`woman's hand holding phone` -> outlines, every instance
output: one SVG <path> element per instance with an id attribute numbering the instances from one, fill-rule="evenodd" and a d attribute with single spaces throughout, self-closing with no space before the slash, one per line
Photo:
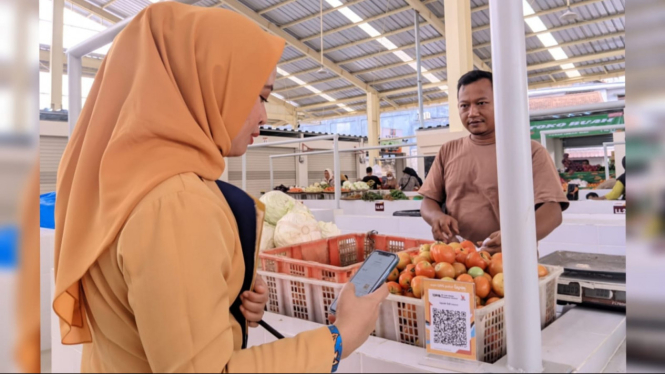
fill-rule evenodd
<path id="1" fill-rule="evenodd" d="M 389 291 L 387 286 L 383 285 L 374 292 L 365 296 L 357 297 L 354 284 L 350 282 L 345 285 L 339 296 L 337 306 L 336 316 L 330 315 L 329 320 L 335 324 L 342 338 L 343 346 L 343 359 L 349 356 L 363 344 L 365 343 L 374 329 L 379 316 L 380 306 L 383 301 L 388 297 Z"/>

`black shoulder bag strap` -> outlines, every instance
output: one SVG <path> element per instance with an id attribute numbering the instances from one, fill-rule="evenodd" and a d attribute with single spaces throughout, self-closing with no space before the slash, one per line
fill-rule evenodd
<path id="1" fill-rule="evenodd" d="M 250 290 L 254 277 L 255 259 L 257 240 L 257 221 L 255 201 L 249 195 L 239 188 L 225 182 L 220 181 L 216 181 L 216 183 L 227 202 L 235 218 L 237 224 L 245 267 L 244 279 L 240 294 L 231 306 L 230 311 L 241 327 L 243 335 L 242 349 L 247 348 L 248 333 L 246 326 L 246 320 L 240 309 L 242 302 L 240 296 L 244 292 Z M 261 320 L 260 325 L 270 332 L 277 337 L 282 338 L 276 331 L 262 321 Z"/>

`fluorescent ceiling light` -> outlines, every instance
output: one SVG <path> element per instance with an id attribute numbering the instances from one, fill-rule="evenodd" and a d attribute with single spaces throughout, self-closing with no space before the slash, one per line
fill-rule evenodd
<path id="1" fill-rule="evenodd" d="M 358 23 L 363 21 L 364 20 L 349 8 L 348 7 L 344 7 L 339 9 L 338 10 L 338 11 L 348 18 L 348 19 L 354 23 Z"/>
<path id="2" fill-rule="evenodd" d="M 391 50 L 397 49 L 398 47 L 393 43 L 391 41 L 384 37 L 377 39 L 378 42 L 383 45 L 386 49 Z"/>
<path id="3" fill-rule="evenodd" d="M 337 100 L 332 97 L 326 94 L 322 94 L 321 97 L 322 97 L 328 101 L 331 102 L 333 102 Z"/>
<path id="4" fill-rule="evenodd" d="M 339 7 L 343 5 L 340 0 L 326 0 L 326 2 L 334 8 L 335 8 Z"/>
<path id="5" fill-rule="evenodd" d="M 571 69 L 575 68 L 575 65 L 571 63 L 567 63 L 569 64 L 565 64 L 561 65 L 561 68 L 564 69 Z"/>
<path id="6" fill-rule="evenodd" d="M 367 23 L 363 23 L 358 25 L 358 27 L 359 27 L 364 31 L 371 37 L 376 37 L 381 35 L 381 33 L 374 28 L 374 27 Z"/>
<path id="7" fill-rule="evenodd" d="M 412 59 L 409 55 L 402 51 L 396 51 L 392 53 L 399 58 L 404 62 L 406 62 L 413 61 L 413 57 Z"/>
<path id="8" fill-rule="evenodd" d="M 545 34 L 540 34 L 537 36 L 538 38 L 545 47 L 550 47 L 558 45 L 558 43 L 551 33 L 543 33 Z"/>
<path id="9" fill-rule="evenodd" d="M 437 83 L 441 81 L 440 79 L 439 79 L 431 73 L 427 73 L 423 75 L 423 76 L 431 82 L 433 83 Z"/>
<path id="10" fill-rule="evenodd" d="M 545 31 L 547 30 L 547 28 L 540 18 L 541 17 L 533 16 L 535 17 L 530 17 L 525 19 L 525 21 L 530 28 L 534 33 Z"/>
<path id="11" fill-rule="evenodd" d="M 571 78 L 581 77 L 581 74 L 576 70 L 572 71 L 570 71 L 566 72 L 566 75 L 570 78 Z"/>
<path id="12" fill-rule="evenodd" d="M 523 13 L 525 17 L 531 15 L 535 14 L 535 12 L 530 4 L 527 0 L 523 0 Z"/>
<path id="13" fill-rule="evenodd" d="M 550 54 L 552 55 L 555 60 L 563 60 L 568 59 L 568 57 L 564 50 L 560 47 L 555 48 L 549 49 Z"/>

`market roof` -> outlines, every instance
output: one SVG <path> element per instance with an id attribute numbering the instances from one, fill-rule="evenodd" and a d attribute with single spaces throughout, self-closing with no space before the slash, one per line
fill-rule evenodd
<path id="1" fill-rule="evenodd" d="M 243 13 L 258 23 L 287 39 L 287 47 L 278 66 L 279 75 L 274 92 L 310 118 L 319 119 L 366 112 L 366 92 L 379 92 L 382 110 L 406 109 L 417 104 L 414 33 L 414 7 L 425 6 L 436 17 L 428 21 L 421 17 L 421 32 L 422 58 L 425 105 L 447 101 L 446 44 L 440 30 L 444 15 L 443 0 L 323 0 L 323 37 L 325 74 L 319 74 L 320 35 L 319 0 L 187 0 L 191 4 L 208 7 L 220 6 Z M 526 45 L 530 87 L 534 88 L 601 80 L 625 75 L 625 0 L 571 0 L 571 7 L 580 17 L 573 21 L 562 20 L 561 16 L 566 10 L 566 0 L 523 0 L 535 12 L 526 17 Z M 132 15 L 151 4 L 151 0 L 67 0 L 75 11 L 109 25 Z M 488 0 L 471 0 L 474 52 L 479 60 L 491 67 L 491 53 Z"/>

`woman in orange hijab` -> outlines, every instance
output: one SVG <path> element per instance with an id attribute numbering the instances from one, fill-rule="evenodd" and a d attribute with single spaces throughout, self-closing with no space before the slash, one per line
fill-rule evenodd
<path id="1" fill-rule="evenodd" d="M 324 327 L 267 345 L 245 349 L 247 326 L 260 321 L 267 298 L 267 288 L 259 279 L 241 295 L 246 267 L 235 215 L 216 182 L 225 168 L 224 157 L 241 156 L 266 120 L 264 104 L 272 90 L 275 68 L 284 47 L 284 41 L 268 34 L 242 16 L 227 10 L 195 7 L 166 1 L 146 8 L 119 34 L 101 67 L 60 164 L 57 189 L 56 218 L 56 290 L 53 308 L 59 317 L 63 344 L 91 343 L 84 346 L 82 372 L 329 372 L 340 357 L 348 356 L 367 339 L 377 319 L 379 303 L 388 295 L 386 289 L 358 299 L 350 286 L 340 296 L 336 327 Z M 259 236 L 264 207 L 256 201 L 255 217 Z M 241 314 L 231 312 L 237 300 Z M 373 311 L 356 315 L 357 310 Z"/>

